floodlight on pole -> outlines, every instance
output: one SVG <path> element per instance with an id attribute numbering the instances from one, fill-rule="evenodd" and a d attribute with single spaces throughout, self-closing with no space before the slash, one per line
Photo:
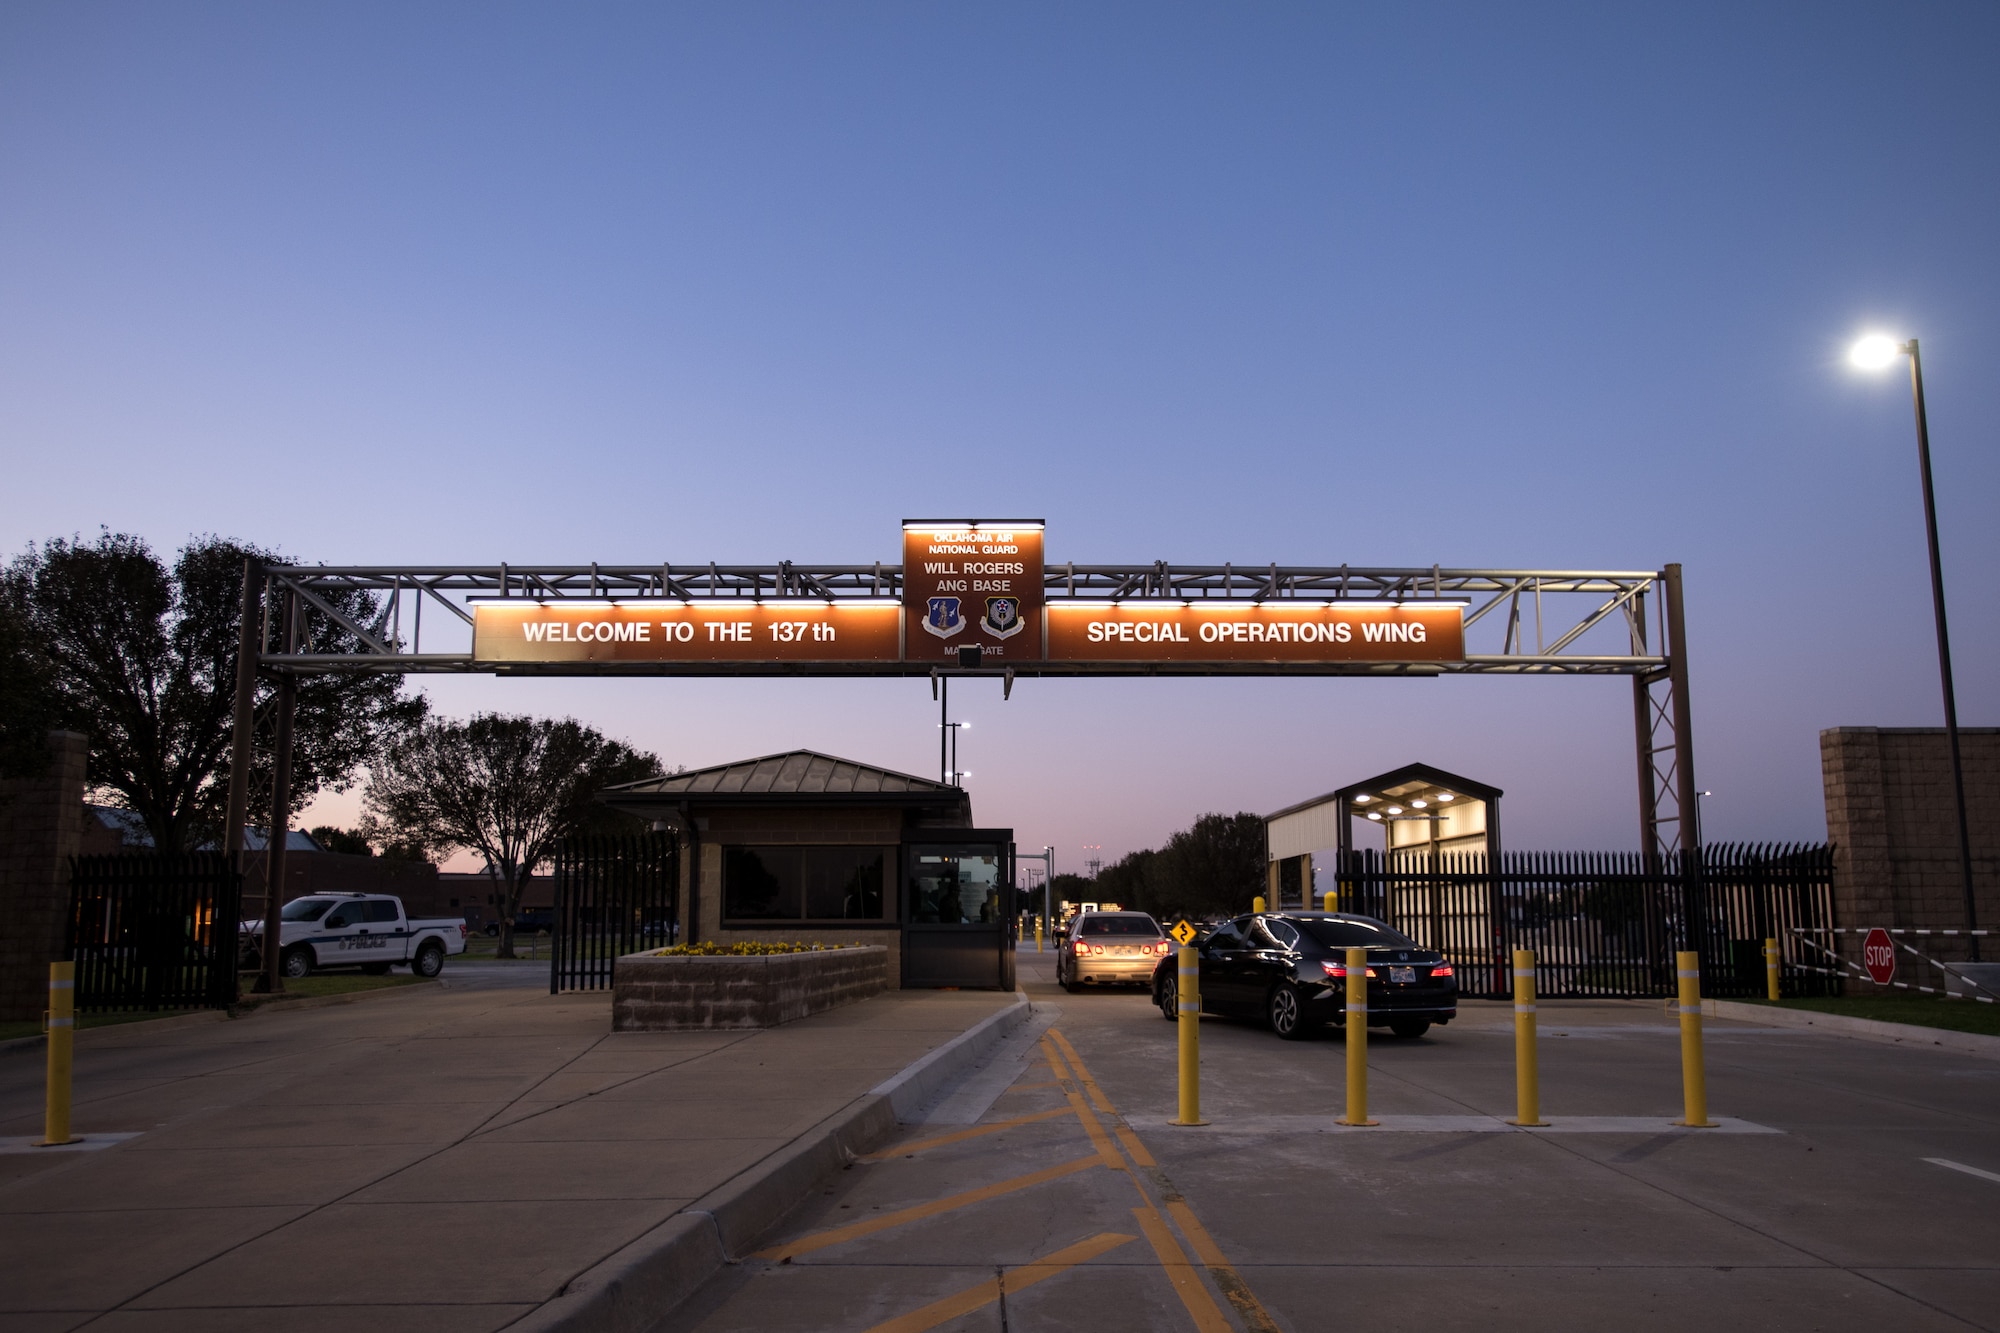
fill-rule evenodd
<path id="1" fill-rule="evenodd" d="M 1849 361 L 1859 369 L 1884 370 L 1900 355 L 1909 359 L 1939 663 L 1947 738 L 1954 785 L 1963 894 L 1968 931 L 1976 932 L 1978 926 L 1963 775 L 1937 527 L 1925 397 L 1919 343 L 1914 337 L 1903 343 L 1881 333 L 1861 337 L 1850 350 Z M 1980 936 L 1974 932 L 1969 938 L 1971 960 L 1980 960 Z"/>

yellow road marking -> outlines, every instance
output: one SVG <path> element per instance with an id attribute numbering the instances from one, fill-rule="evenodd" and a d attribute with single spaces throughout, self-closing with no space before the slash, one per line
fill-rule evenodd
<path id="1" fill-rule="evenodd" d="M 1048 1033 L 1061 1047 L 1065 1056 L 1088 1092 L 1097 1110 L 1107 1115 L 1115 1115 L 1115 1110 L 1085 1066 L 1069 1041 L 1059 1030 L 1052 1027 Z"/>
<path id="2" fill-rule="evenodd" d="M 1187 1309 L 1200 1333 L 1234 1333 L 1157 1211 L 1149 1206 L 1133 1209 L 1142 1231 L 1154 1249 L 1173 1287 Z"/>
<path id="3" fill-rule="evenodd" d="M 1108 1168 L 1116 1170 L 1126 1170 L 1125 1162 L 1098 1120 L 1072 1086 L 1065 1087 L 1065 1095 Z M 1052 1066 L 1060 1075 L 1064 1071 L 1060 1059 L 1044 1037 L 1044 1050 Z"/>
<path id="4" fill-rule="evenodd" d="M 1010 1128 L 1073 1114 L 1073 1107 L 1064 1107 L 1044 1111 L 913 1142 L 862 1156 L 856 1160 L 867 1162 L 887 1160 L 912 1154 L 982 1136 Z"/>
<path id="5" fill-rule="evenodd" d="M 874 1326 L 868 1333 L 922 1333 L 998 1300 L 1003 1291 L 1018 1292 L 1136 1239 L 1132 1236 L 1118 1233 L 1104 1233 L 1006 1272 L 1002 1277 L 991 1279 L 898 1318 Z"/>
<path id="6" fill-rule="evenodd" d="M 935 1216 L 1103 1165 L 1103 1156 L 1094 1154 L 1036 1172 L 952 1196 L 810 1235 L 758 1253 L 756 1257 L 776 1261 L 790 1258 L 929 1217 Z"/>
<path id="7" fill-rule="evenodd" d="M 1114 1132 L 1127 1151 L 1140 1166 L 1149 1168 L 1157 1166 L 1157 1162 L 1130 1128 L 1122 1124 L 1114 1125 Z"/>
<path id="8" fill-rule="evenodd" d="M 1167 1202 L 1167 1209 L 1225 1296 L 1254 1333 L 1279 1333 L 1277 1324 L 1250 1291 L 1185 1201 L 1176 1199 Z"/>
<path id="9" fill-rule="evenodd" d="M 1188 1239 L 1217 1286 L 1253 1333 L 1278 1333 L 1277 1325 L 1224 1255 L 1184 1199 L 1172 1198 L 1166 1204 L 1168 1211 Z M 1114 1132 L 1139 1166 L 1152 1168 L 1158 1165 L 1136 1134 L 1114 1115 Z M 1048 1033 L 1060 1041 L 1079 1080 L 1094 1087 L 1094 1080 L 1074 1048 L 1052 1027 Z"/>

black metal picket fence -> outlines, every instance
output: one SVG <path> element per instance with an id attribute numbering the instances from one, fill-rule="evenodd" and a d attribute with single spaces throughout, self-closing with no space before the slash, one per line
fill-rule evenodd
<path id="1" fill-rule="evenodd" d="M 580 837 L 564 842 L 557 857 L 551 955 L 550 992 L 605 989 L 611 986 L 614 961 L 620 955 L 673 944 L 677 917 L 679 861 L 676 841 L 670 834 Z"/>
<path id="2" fill-rule="evenodd" d="M 1654 861 L 1639 853 L 1504 852 L 1495 870 L 1484 853 L 1442 853 L 1433 858 L 1394 861 L 1373 850 L 1342 854 L 1336 876 L 1341 909 L 1373 915 L 1451 958 L 1466 996 L 1511 997 L 1511 954 L 1516 948 L 1536 951 L 1539 995 L 1548 998 L 1664 997 L 1676 992 L 1674 953 L 1696 938 L 1702 957 L 1703 993 L 1717 998 L 1766 994 L 1763 940 L 1777 938 L 1782 952 L 1781 989 L 1787 997 L 1836 993 L 1838 981 L 1814 970 L 1792 930 L 1833 926 L 1832 857 L 1829 846 L 1801 844 L 1719 844 L 1704 848 L 1699 863 L 1680 856 Z"/>
<path id="3" fill-rule="evenodd" d="M 72 858 L 67 952 L 75 964 L 76 1007 L 80 1011 L 230 1007 L 236 1000 L 241 878 L 226 855 L 218 853 L 126 853 Z"/>

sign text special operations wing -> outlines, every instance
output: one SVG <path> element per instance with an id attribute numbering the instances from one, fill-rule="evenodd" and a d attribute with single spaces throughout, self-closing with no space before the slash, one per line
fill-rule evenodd
<path id="1" fill-rule="evenodd" d="M 1304 601 L 1072 602 L 1057 600 L 1048 605 L 1048 659 L 1053 663 L 1308 665 L 1346 663 L 1438 663 L 1464 660 L 1463 605 L 1455 602 L 1308 602 Z"/>
<path id="2" fill-rule="evenodd" d="M 887 598 L 833 602 L 811 600 L 663 602 L 655 599 L 576 606 L 511 599 L 474 604 L 473 658 L 481 663 L 895 663 L 901 660 L 901 605 Z"/>
<path id="3" fill-rule="evenodd" d="M 1043 525 L 1041 521 L 910 521 L 904 523 L 903 579 L 906 660 L 920 664 L 958 661 L 960 648 L 979 646 L 982 658 L 1004 665 L 1040 661 L 1043 655 Z"/>

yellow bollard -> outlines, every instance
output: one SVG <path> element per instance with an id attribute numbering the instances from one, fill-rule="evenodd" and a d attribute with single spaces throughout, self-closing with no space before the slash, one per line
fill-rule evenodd
<path id="1" fill-rule="evenodd" d="M 1208 1123 L 1200 1116 L 1199 1079 L 1199 1019 L 1200 1015 L 1199 970 L 1195 948 L 1182 945 L 1177 951 L 1177 1012 L 1179 1075 L 1178 1117 L 1170 1123 L 1181 1126 L 1200 1126 Z"/>
<path id="2" fill-rule="evenodd" d="M 1689 1127 L 1717 1127 L 1707 1116 L 1702 1037 L 1702 1024 L 1698 952 L 1681 951 L 1676 953 L 1684 1092 L 1684 1118 L 1676 1123 Z"/>
<path id="3" fill-rule="evenodd" d="M 1043 924 L 1038 916 L 1035 921 L 1035 934 L 1036 952 L 1039 954 L 1043 952 Z"/>
<path id="4" fill-rule="evenodd" d="M 1775 938 L 1766 938 L 1765 943 L 1767 998 L 1774 1003 L 1780 1000 L 1781 960 L 1778 942 Z"/>
<path id="5" fill-rule="evenodd" d="M 50 964 L 50 997 L 47 1018 L 47 1054 L 45 1136 L 35 1146 L 58 1146 L 82 1141 L 70 1132 L 74 1018 L 74 962 L 59 962 Z"/>
<path id="6" fill-rule="evenodd" d="M 1263 896 L 1259 895 L 1253 898 L 1253 912 L 1258 913 L 1262 913 L 1266 911 L 1266 900 Z"/>
<path id="7" fill-rule="evenodd" d="M 1517 1115 L 1510 1123 L 1525 1126 L 1542 1126 L 1548 1123 L 1540 1118 L 1539 1109 L 1535 954 L 1530 950 L 1515 950 L 1513 954 L 1514 1000 L 1517 1073 Z"/>
<path id="8" fill-rule="evenodd" d="M 1367 965 L 1365 948 L 1346 949 L 1345 966 L 1346 994 L 1347 1113 L 1340 1123 L 1351 1126 L 1370 1126 L 1380 1124 L 1367 1116 Z"/>
<path id="9" fill-rule="evenodd" d="M 1336 912 L 1336 894 L 1332 891 L 1327 891 L 1322 896 L 1322 910 L 1329 913 Z"/>

